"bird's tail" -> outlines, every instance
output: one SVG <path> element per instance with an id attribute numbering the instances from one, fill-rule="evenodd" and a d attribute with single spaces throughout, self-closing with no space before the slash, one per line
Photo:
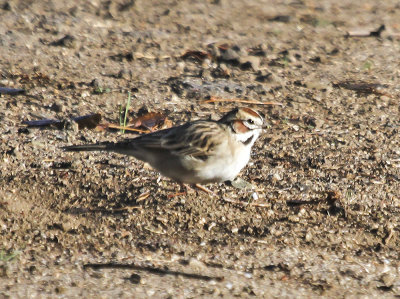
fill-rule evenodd
<path id="1" fill-rule="evenodd" d="M 77 151 L 75 152 L 84 151 L 109 151 L 113 149 L 114 147 L 114 143 L 101 143 L 97 144 L 92 144 L 80 145 L 66 146 L 61 148 L 65 151 Z"/>

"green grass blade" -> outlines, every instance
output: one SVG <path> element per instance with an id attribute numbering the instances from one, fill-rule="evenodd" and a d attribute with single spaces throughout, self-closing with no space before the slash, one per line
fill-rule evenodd
<path id="1" fill-rule="evenodd" d="M 131 99 L 131 93 L 129 90 L 128 95 L 128 99 L 125 111 L 123 126 L 126 127 L 126 124 L 128 112 L 130 107 Z M 125 133 L 125 129 L 124 128 L 122 133 L 124 134 Z"/>

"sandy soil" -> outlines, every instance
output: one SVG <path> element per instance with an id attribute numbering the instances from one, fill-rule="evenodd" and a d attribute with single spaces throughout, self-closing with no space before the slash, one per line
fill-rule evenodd
<path id="1" fill-rule="evenodd" d="M 400 296 L 399 230 L 400 180 L 399 113 L 400 9 L 398 1 L 287 1 L 283 0 L 247 1 L 99 1 L 7 1 L 0 1 L 0 86 L 26 89 L 26 94 L 0 96 L 0 298 L 48 297 L 125 298 L 273 297 L 282 298 L 342 297 L 351 298 Z M 225 184 L 209 184 L 217 196 L 210 196 L 200 191 L 172 198 L 167 197 L 180 187 L 132 158 L 106 153 L 65 153 L 59 148 L 66 145 L 121 139 L 136 136 L 115 131 L 80 130 L 70 120 L 61 128 L 26 128 L 21 125 L 26 120 L 63 119 L 100 112 L 103 122 L 118 123 L 118 106 L 126 102 L 128 90 L 133 92 L 132 108 L 166 113 L 173 124 L 200 118 L 216 118 L 239 103 L 203 103 L 211 97 L 278 102 L 283 105 L 251 105 L 264 113 L 271 126 L 255 145 L 251 162 L 239 175 L 253 187 L 239 189 Z M 354 29 L 372 32 L 372 36 L 356 37 Z M 181 56 L 188 51 L 201 51 L 202 55 Z M 373 33 L 383 24 L 385 31 Z"/>

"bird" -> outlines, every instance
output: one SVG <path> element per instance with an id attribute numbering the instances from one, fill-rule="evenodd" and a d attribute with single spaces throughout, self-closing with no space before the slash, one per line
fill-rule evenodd
<path id="1" fill-rule="evenodd" d="M 234 180 L 241 170 L 246 166 L 249 161 L 252 147 L 265 127 L 264 118 L 261 114 L 252 108 L 244 107 L 233 109 L 218 120 L 197 120 L 166 129 L 153 132 L 134 138 L 127 139 L 117 142 L 105 142 L 93 144 L 75 145 L 62 147 L 64 151 L 74 152 L 87 151 L 103 151 L 129 155 L 147 163 L 163 175 L 172 179 L 181 184 L 189 184 L 196 185 L 212 183 L 218 183 Z"/>

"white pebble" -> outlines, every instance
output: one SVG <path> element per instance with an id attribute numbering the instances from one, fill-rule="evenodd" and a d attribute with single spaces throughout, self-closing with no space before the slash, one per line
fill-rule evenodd
<path id="1" fill-rule="evenodd" d="M 258 200 L 259 198 L 257 192 L 253 192 L 252 195 L 252 199 L 254 200 Z"/>

